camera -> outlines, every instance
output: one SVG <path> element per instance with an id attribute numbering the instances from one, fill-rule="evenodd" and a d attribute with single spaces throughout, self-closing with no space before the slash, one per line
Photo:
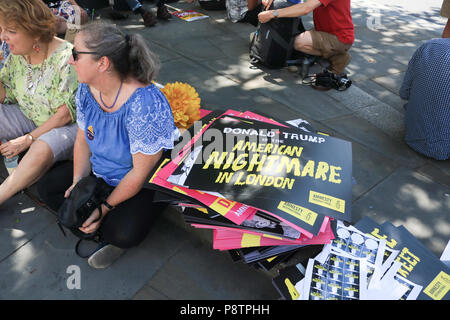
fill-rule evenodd
<path id="1" fill-rule="evenodd" d="M 348 79 L 347 75 L 344 74 L 343 76 L 336 75 L 336 80 L 338 88 L 337 90 L 341 90 L 341 91 L 346 89 L 350 87 L 352 83 L 353 82 L 349 79 Z"/>
<path id="2" fill-rule="evenodd" d="M 316 74 L 315 78 L 314 85 L 318 87 L 331 88 L 335 89 L 339 91 L 343 91 L 347 89 L 351 86 L 352 82 L 347 76 L 347 75 L 343 73 L 339 74 L 335 74 L 325 69 L 320 74 Z"/>

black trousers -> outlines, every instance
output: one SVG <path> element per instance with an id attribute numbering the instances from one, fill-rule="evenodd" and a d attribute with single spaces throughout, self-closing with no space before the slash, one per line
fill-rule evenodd
<path id="1" fill-rule="evenodd" d="M 136 246 L 144 240 L 158 215 L 167 207 L 167 204 L 157 203 L 153 203 L 154 194 L 154 190 L 142 189 L 135 196 L 121 203 L 107 214 L 103 219 L 99 228 L 100 240 L 121 248 L 128 248 Z M 44 175 L 39 181 L 37 186 L 41 200 L 45 203 L 56 212 L 64 201 L 64 193 L 72 185 L 73 165 L 73 161 L 64 161 L 57 164 Z"/>

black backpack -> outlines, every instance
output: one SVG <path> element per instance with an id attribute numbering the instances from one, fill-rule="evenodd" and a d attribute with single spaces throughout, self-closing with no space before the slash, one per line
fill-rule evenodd
<path id="1" fill-rule="evenodd" d="M 260 23 L 250 43 L 250 62 L 255 65 L 261 64 L 262 65 L 273 69 L 285 67 L 287 60 L 292 59 L 294 50 L 293 48 L 295 36 L 305 31 L 302 21 L 300 17 L 294 18 L 275 18 L 266 23 Z M 285 1 L 274 1 L 271 6 L 271 9 L 277 9 L 290 6 L 292 3 Z"/>

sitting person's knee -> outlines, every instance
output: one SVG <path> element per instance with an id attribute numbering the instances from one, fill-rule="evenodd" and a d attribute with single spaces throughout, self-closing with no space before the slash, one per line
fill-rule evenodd
<path id="1" fill-rule="evenodd" d="M 35 159 L 43 162 L 47 162 L 52 165 L 54 156 L 52 150 L 48 143 L 42 140 L 38 140 L 34 142 L 33 142 L 23 157 L 23 158 L 27 157 L 31 157 L 35 158 Z"/>
<path id="2" fill-rule="evenodd" d="M 305 32 L 300 34 L 295 38 L 294 45 L 294 49 L 298 51 L 302 51 L 302 49 L 304 49 L 307 44 L 305 38 Z"/>
<path id="3" fill-rule="evenodd" d="M 118 225 L 106 224 L 105 223 L 106 227 L 101 228 L 102 240 L 107 242 L 113 245 L 123 249 L 128 249 L 136 246 L 140 244 L 144 240 L 148 233 L 147 231 L 143 231 L 142 228 L 135 227 L 133 228 L 129 228 L 125 225 Z"/>
<path id="4" fill-rule="evenodd" d="M 294 43 L 294 49 L 308 54 L 319 55 L 319 52 L 316 51 L 313 46 L 312 37 L 309 31 L 306 31 L 296 36 Z"/>

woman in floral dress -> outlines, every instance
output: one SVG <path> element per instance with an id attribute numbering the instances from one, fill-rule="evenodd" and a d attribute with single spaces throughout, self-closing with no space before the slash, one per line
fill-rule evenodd
<path id="1" fill-rule="evenodd" d="M 50 9 L 41 0 L 0 0 L 0 18 L 1 40 L 7 42 L 10 52 L 0 72 L 0 138 L 3 142 L 0 147 L 0 154 L 9 158 L 22 153 L 23 157 L 14 171 L 0 186 L 0 205 L 19 191 L 29 186 L 38 180 L 55 162 L 71 158 L 77 130 L 76 121 L 75 95 L 78 85 L 76 75 L 72 66 L 67 63 L 73 47 L 70 43 L 55 37 L 55 19 Z"/>

